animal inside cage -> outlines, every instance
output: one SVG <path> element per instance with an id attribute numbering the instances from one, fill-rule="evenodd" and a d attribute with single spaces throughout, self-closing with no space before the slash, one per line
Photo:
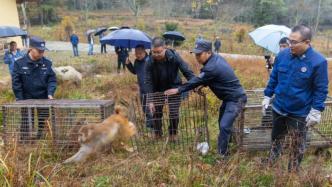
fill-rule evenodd
<path id="1" fill-rule="evenodd" d="M 266 150 L 270 149 L 271 145 L 272 117 L 272 110 L 271 106 L 268 108 L 265 116 L 262 115 L 262 107 L 261 103 L 264 97 L 263 90 L 247 90 L 248 101 L 243 112 L 239 116 L 235 122 L 234 127 L 234 131 L 235 139 L 237 143 L 242 149 L 247 150 Z M 313 147 L 328 147 L 332 146 L 332 100 L 329 96 L 325 102 L 326 107 L 322 115 L 321 122 L 313 128 L 309 128 L 307 132 L 307 145 Z M 288 135 L 285 139 L 291 139 Z"/>
<path id="2" fill-rule="evenodd" d="M 109 100 L 99 101 L 101 100 L 23 100 L 8 104 L 2 106 L 3 116 L 2 115 L 3 137 L 5 145 L 11 145 L 15 143 L 24 145 L 29 144 L 44 143 L 52 146 L 52 148 L 78 148 L 78 132 L 81 126 L 87 123 L 97 123 L 101 122 L 113 113 L 114 106 L 114 102 Z"/>
<path id="3" fill-rule="evenodd" d="M 137 125 L 138 132 L 133 139 L 133 143 L 137 150 L 148 148 L 159 151 L 162 149 L 164 150 L 168 148 L 180 148 L 185 149 L 192 148 L 198 144 L 204 142 L 209 143 L 209 137 L 207 123 L 208 118 L 207 111 L 207 104 L 206 97 L 193 92 L 187 92 L 185 93 L 171 96 L 167 96 L 162 93 L 153 93 L 141 96 L 142 98 L 138 97 L 134 99 L 130 108 L 129 113 L 130 113 L 129 117 Z M 151 114 L 150 110 L 151 106 L 153 109 Z M 154 103 L 152 107 L 150 103 Z"/>

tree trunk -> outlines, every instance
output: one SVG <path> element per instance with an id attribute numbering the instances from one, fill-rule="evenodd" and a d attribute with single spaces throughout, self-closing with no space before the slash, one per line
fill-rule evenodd
<path id="1" fill-rule="evenodd" d="M 89 9 L 88 0 L 85 0 L 85 6 L 84 4 L 85 8 L 85 20 L 87 23 L 88 19 L 88 13 Z"/>
<path id="2" fill-rule="evenodd" d="M 26 14 L 26 2 L 22 2 L 24 3 L 21 3 L 21 7 L 23 15 L 23 27 L 26 31 L 28 27 L 28 18 Z"/>
<path id="3" fill-rule="evenodd" d="M 39 14 L 40 20 L 40 25 L 44 25 L 44 13 L 42 9 Z"/>
<path id="4" fill-rule="evenodd" d="M 319 0 L 318 3 L 317 14 L 316 19 L 316 23 L 314 28 L 314 32 L 316 33 L 319 25 L 320 19 L 321 4 L 321 0 Z"/>

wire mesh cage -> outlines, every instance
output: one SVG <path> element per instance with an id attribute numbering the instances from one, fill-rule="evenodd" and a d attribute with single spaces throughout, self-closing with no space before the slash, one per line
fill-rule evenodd
<path id="1" fill-rule="evenodd" d="M 207 122 L 208 122 L 207 107 L 206 97 L 193 92 L 187 92 L 182 95 L 167 96 L 162 93 L 153 93 L 137 97 L 131 103 L 129 114 L 130 119 L 135 122 L 138 132 L 133 139 L 133 144 L 137 149 L 139 151 L 143 149 L 155 150 L 157 151 L 176 148 L 185 149 L 192 148 L 198 144 L 204 142 L 209 143 L 209 138 Z M 150 103 L 154 103 L 152 107 Z M 150 108 L 153 108 L 151 113 Z"/>
<path id="2" fill-rule="evenodd" d="M 272 110 L 271 106 L 267 109 L 265 117 L 262 114 L 262 107 L 261 103 L 264 96 L 262 88 L 257 90 L 247 90 L 248 101 L 243 112 L 239 116 L 235 122 L 234 127 L 234 133 L 236 141 L 240 148 L 244 150 L 267 150 L 271 148 L 272 115 Z M 329 96 L 325 102 L 326 106 L 322 116 L 320 124 L 308 130 L 306 136 L 307 146 L 316 147 L 327 147 L 332 146 L 332 100 Z M 289 137 L 292 135 L 290 134 L 285 137 L 285 144 L 290 144 L 289 140 L 293 139 Z"/>
<path id="3" fill-rule="evenodd" d="M 14 103 L 2 105 L 3 116 L 2 114 L 3 138 L 5 145 L 20 144 L 24 145 L 29 144 L 44 143 L 58 149 L 78 148 L 78 132 L 81 126 L 87 123 L 97 123 L 101 122 L 113 113 L 114 102 L 109 100 L 102 101 L 98 100 L 22 100 Z"/>

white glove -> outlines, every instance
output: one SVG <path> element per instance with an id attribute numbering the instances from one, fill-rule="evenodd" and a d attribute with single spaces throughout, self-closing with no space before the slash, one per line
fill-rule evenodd
<path id="1" fill-rule="evenodd" d="M 268 107 L 270 103 L 271 98 L 267 96 L 264 96 L 264 98 L 262 102 L 262 113 L 264 117 L 266 114 L 266 110 Z"/>
<path id="2" fill-rule="evenodd" d="M 321 112 L 318 110 L 311 108 L 311 109 L 307 117 L 306 118 L 306 127 L 310 127 L 315 125 L 319 123 L 321 119 Z"/>

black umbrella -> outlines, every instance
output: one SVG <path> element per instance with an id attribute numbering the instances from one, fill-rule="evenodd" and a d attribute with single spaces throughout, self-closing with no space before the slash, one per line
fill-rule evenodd
<path id="1" fill-rule="evenodd" d="M 21 36 L 26 36 L 27 34 L 27 32 L 17 27 L 11 26 L 0 26 L 0 38 L 10 37 Z"/>
<path id="2" fill-rule="evenodd" d="M 177 41 L 184 41 L 185 39 L 184 35 L 181 33 L 177 31 L 167 31 L 169 32 L 165 32 L 163 35 L 164 38 L 167 39 Z"/>
<path id="3" fill-rule="evenodd" d="M 98 28 L 95 33 L 94 35 L 96 35 L 94 36 L 100 35 L 104 32 L 107 31 L 107 28 L 103 27 L 99 28 Z"/>

